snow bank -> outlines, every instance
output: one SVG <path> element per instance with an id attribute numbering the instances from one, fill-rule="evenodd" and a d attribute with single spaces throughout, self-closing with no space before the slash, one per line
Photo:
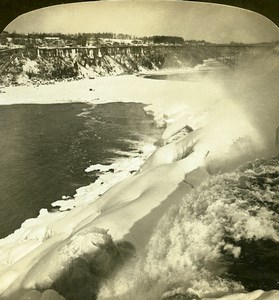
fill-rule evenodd
<path id="1" fill-rule="evenodd" d="M 18 233 L 3 240 L 2 247 L 2 261 L 6 263 L 0 274 L 2 296 L 10 296 L 22 289 L 33 289 L 39 286 L 42 289 L 47 289 L 59 278 L 62 269 L 76 257 L 94 250 L 94 245 L 100 243 L 93 228 L 104 228 L 108 230 L 115 240 L 120 240 L 129 233 L 130 228 L 138 221 L 150 213 L 152 209 L 161 204 L 178 186 L 185 176 L 184 163 L 162 165 L 126 179 L 110 189 L 101 197 L 85 206 L 76 207 L 69 212 L 50 214 L 50 219 L 41 220 L 47 215 L 43 215 L 38 219 L 42 223 L 35 226 L 27 226 L 23 235 Z M 20 243 L 25 251 L 24 255 L 20 256 L 14 251 L 19 248 Z M 135 246 L 139 246 L 136 238 L 132 240 Z M 8 239 L 13 240 L 10 244 Z M 34 239 L 33 244 L 29 243 Z"/>
<path id="2" fill-rule="evenodd" d="M 163 164 L 170 163 L 181 160 L 191 154 L 194 150 L 195 145 L 198 143 L 200 136 L 200 130 L 195 130 L 197 131 L 192 132 L 179 140 L 164 146 L 160 148 L 151 155 L 144 164 L 141 169 L 143 171 Z"/>

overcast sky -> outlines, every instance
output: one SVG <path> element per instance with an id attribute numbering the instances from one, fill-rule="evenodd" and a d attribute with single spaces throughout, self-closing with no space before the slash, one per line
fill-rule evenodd
<path id="1" fill-rule="evenodd" d="M 24 33 L 41 32 L 56 32 L 67 33 L 90 32 L 103 32 L 126 33 L 138 36 L 165 35 L 176 35 L 188 39 L 204 40 L 212 42 L 232 42 L 230 41 L 249 43 L 279 40 L 279 29 L 270 21 L 266 18 L 256 13 L 237 8 L 221 5 L 206 3 L 166 1 L 148 1 L 111 2 L 108 1 L 104 2 L 88 2 L 55 6 L 30 12 L 19 17 L 7 26 L 5 30 Z"/>

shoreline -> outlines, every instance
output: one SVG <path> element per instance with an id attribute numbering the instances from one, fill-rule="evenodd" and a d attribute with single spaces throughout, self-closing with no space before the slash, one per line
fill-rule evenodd
<path id="1" fill-rule="evenodd" d="M 46 215 L 54 213 L 67 211 L 79 206 L 83 206 L 97 199 L 114 185 L 127 178 L 138 171 L 140 167 L 151 153 L 155 151 L 156 147 L 153 142 L 153 138 L 146 138 L 148 139 L 131 141 L 135 148 L 132 152 L 116 152 L 123 156 L 108 160 L 104 165 L 97 163 L 92 165 L 88 165 L 84 170 L 84 173 L 89 173 L 95 171 L 99 172 L 95 181 L 77 188 L 74 193 L 69 196 L 66 192 L 60 195 L 60 198 L 53 199 L 53 200 L 50 204 L 52 208 L 42 208 L 37 211 L 37 216 L 35 217 L 25 219 L 17 229 L 4 237 L 0 238 L 0 242 L 5 239 L 16 233 L 16 235 L 25 235 L 28 230 L 28 227 L 35 227 L 36 225 L 40 225 L 40 220 L 36 220 L 41 217 L 46 218 Z M 66 103 L 58 103 L 54 104 L 52 103 L 50 105 L 63 105 Z M 21 105 L 35 105 L 30 103 L 20 104 Z M 43 104 L 36 103 L 36 105 L 42 105 Z M 92 103 L 88 103 L 88 105 L 92 105 Z M 14 106 L 18 104 L 10 104 Z M 81 112 L 78 116 L 84 113 L 82 112 Z M 83 103 L 77 102 L 77 103 L 81 104 Z"/>

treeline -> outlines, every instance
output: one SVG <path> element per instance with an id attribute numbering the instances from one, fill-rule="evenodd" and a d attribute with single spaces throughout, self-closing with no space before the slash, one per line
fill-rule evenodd
<path id="1" fill-rule="evenodd" d="M 180 44 L 180 45 L 184 44 L 184 39 L 182 37 L 174 36 L 153 36 L 152 39 L 155 45 L 156 44 Z"/>
<path id="2" fill-rule="evenodd" d="M 72 46 L 78 46 L 76 45 L 85 46 L 87 43 L 87 41 L 94 40 L 96 44 L 101 39 L 135 39 L 135 37 L 128 34 L 118 33 L 105 32 L 93 33 L 77 33 L 73 34 L 55 33 L 30 33 L 26 34 L 14 32 L 10 33 L 5 31 L 0 34 L 0 44 L 5 45 L 11 44 L 23 45 L 27 46 L 49 44 L 49 43 L 54 44 L 54 40 L 57 46 L 63 46 L 64 44 Z"/>
<path id="3" fill-rule="evenodd" d="M 138 37 L 128 34 L 107 32 L 91 33 L 76 33 L 72 34 L 58 33 L 30 33 L 26 34 L 14 32 L 10 33 L 4 30 L 0 35 L 0 45 L 9 45 L 13 44 L 18 45 L 23 45 L 27 47 L 38 46 L 74 46 L 98 45 L 108 42 L 101 39 L 116 39 L 125 41 L 123 40 L 132 40 L 132 43 L 155 44 L 187 45 L 197 46 L 204 45 L 213 45 L 216 43 L 211 43 L 207 41 L 203 40 L 184 39 L 178 36 L 168 36 L 162 35 Z M 245 44 L 238 42 L 231 42 L 223 44 L 224 45 L 240 46 Z"/>
<path id="4" fill-rule="evenodd" d="M 176 44 L 183 44 L 184 40 L 182 37 L 174 36 L 159 36 L 141 37 L 137 37 L 133 35 L 120 33 L 105 32 L 93 33 L 77 33 L 73 34 L 55 33 L 30 33 L 26 34 L 14 32 L 10 33 L 5 31 L 0 34 L 0 39 L 8 38 L 17 38 L 17 39 L 21 38 L 26 39 L 26 38 L 37 39 L 43 39 L 51 37 L 59 38 L 63 40 L 71 40 L 69 39 L 83 41 L 91 39 L 98 39 L 102 38 L 111 39 L 127 39 L 131 40 L 134 39 L 138 39 L 159 44 L 159 43 Z"/>
<path id="5" fill-rule="evenodd" d="M 100 38 L 113 39 L 131 39 L 136 38 L 133 36 L 128 34 L 118 33 L 119 34 L 108 32 L 101 32 L 99 33 L 84 33 L 72 34 L 71 37 L 84 37 L 88 39 L 92 38 L 96 39 Z"/>
<path id="6" fill-rule="evenodd" d="M 74 39 L 82 37 L 87 38 L 85 39 L 96 38 L 121 39 L 132 39 L 136 37 L 128 34 L 118 33 L 105 32 L 93 33 L 78 33 L 72 34 L 58 33 L 27 33 L 29 34 L 18 33 L 14 31 L 11 33 L 4 31 L 0 34 L 0 37 L 23 38 L 38 38 L 43 39 L 47 37 L 58 37 L 62 39 Z"/>
<path id="7" fill-rule="evenodd" d="M 123 40 L 124 44 L 126 39 L 127 40 L 139 43 L 154 44 L 168 44 L 183 45 L 185 40 L 181 37 L 175 36 L 164 36 L 138 37 L 127 34 L 119 33 L 104 32 L 94 33 L 77 33 L 73 34 L 55 33 L 31 33 L 25 34 L 13 32 L 11 33 L 7 32 L 3 32 L 0 36 L 0 44 L 5 45 L 15 44 L 18 45 L 23 45 L 28 47 L 37 46 L 84 46 L 92 44 L 96 45 L 106 43 L 105 39 L 112 40 L 116 39 Z"/>

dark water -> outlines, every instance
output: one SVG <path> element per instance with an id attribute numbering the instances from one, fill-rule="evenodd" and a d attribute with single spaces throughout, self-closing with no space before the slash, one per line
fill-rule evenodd
<path id="1" fill-rule="evenodd" d="M 148 136 L 158 137 L 159 131 L 155 128 L 152 118 L 144 113 L 143 104 L 127 103 L 110 103 L 93 106 L 78 104 L 32 105 L 22 105 L 0 106 L 0 237 L 4 237 L 19 227 L 26 218 L 36 217 L 41 208 L 51 208 L 50 204 L 56 200 L 61 199 L 62 195 L 73 195 L 78 188 L 96 180 L 95 174 L 83 172 L 91 164 L 101 163 L 105 164 L 119 156 L 116 152 L 135 150 L 136 145 L 128 140 L 144 140 Z"/>
<path id="2" fill-rule="evenodd" d="M 165 80 L 184 81 L 197 81 L 208 74 L 208 70 L 202 70 L 198 72 L 179 73 L 175 74 L 159 74 L 145 75 L 144 78 L 148 79 Z"/>

